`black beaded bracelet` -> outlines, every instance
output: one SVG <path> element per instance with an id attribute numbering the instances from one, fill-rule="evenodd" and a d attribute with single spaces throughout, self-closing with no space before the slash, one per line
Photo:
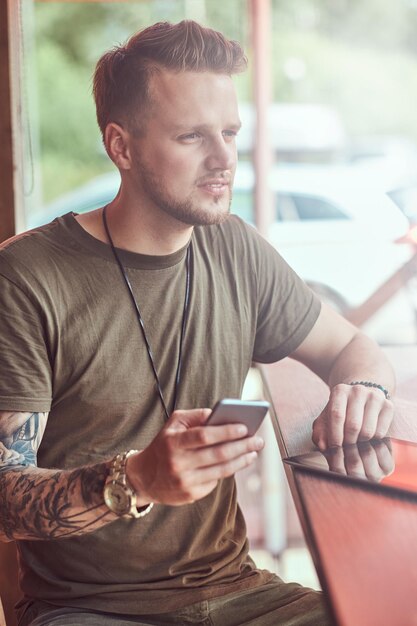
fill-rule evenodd
<path id="1" fill-rule="evenodd" d="M 376 388 L 383 392 L 387 400 L 391 400 L 390 395 L 387 389 L 381 385 L 379 384 L 368 381 L 355 381 L 348 384 L 353 385 L 361 385 L 367 387 Z"/>

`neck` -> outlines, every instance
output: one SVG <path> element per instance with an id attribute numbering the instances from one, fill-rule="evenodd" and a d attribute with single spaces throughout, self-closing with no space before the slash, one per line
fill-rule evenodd
<path id="1" fill-rule="evenodd" d="M 108 226 L 114 245 L 118 248 L 132 252 L 154 256 L 159 256 L 171 254 L 184 247 L 191 238 L 193 227 L 189 225 L 183 224 L 165 214 L 163 216 L 157 212 L 152 213 L 141 211 L 137 208 L 129 210 L 126 205 L 122 206 L 119 195 L 107 205 L 106 214 Z M 102 217 L 102 208 L 76 217 L 78 223 L 90 234 L 101 241 L 108 243 L 108 238 L 104 228 Z"/>

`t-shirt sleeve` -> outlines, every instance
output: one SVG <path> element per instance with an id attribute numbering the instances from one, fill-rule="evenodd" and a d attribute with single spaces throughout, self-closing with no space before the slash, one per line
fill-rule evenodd
<path id="1" fill-rule="evenodd" d="M 317 320 L 321 307 L 321 302 L 312 291 L 271 245 L 252 228 L 248 228 L 248 237 L 254 261 L 254 274 L 255 288 L 257 295 L 257 317 L 256 334 L 253 353 L 253 361 L 268 363 L 277 361 L 291 354 L 305 339 Z"/>
<path id="2" fill-rule="evenodd" d="M 29 297 L 14 281 L 0 273 L 0 292 L 1 296 L 0 317 L 0 410 L 31 411 L 45 412 L 50 410 L 52 393 L 51 368 L 46 344 L 41 312 L 33 301 Z"/>

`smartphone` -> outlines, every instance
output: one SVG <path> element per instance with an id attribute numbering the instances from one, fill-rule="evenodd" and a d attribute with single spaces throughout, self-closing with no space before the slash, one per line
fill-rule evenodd
<path id="1" fill-rule="evenodd" d="M 227 398 L 221 400 L 215 404 L 212 412 L 205 425 L 224 425 L 234 423 L 238 423 L 245 424 L 248 429 L 248 436 L 254 435 L 260 426 L 264 418 L 270 407 L 269 401 L 245 401 L 237 399 L 231 399 Z"/>

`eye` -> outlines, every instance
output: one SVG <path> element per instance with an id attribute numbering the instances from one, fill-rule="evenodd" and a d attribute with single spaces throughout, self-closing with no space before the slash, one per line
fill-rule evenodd
<path id="1" fill-rule="evenodd" d="M 226 140 L 232 140 L 237 137 L 238 132 L 236 130 L 226 129 L 228 130 L 224 130 L 223 133 L 222 133 Z"/>
<path id="2" fill-rule="evenodd" d="M 185 134 L 178 137 L 178 140 L 185 143 L 190 143 L 200 138 L 200 134 L 196 132 L 192 132 Z"/>

